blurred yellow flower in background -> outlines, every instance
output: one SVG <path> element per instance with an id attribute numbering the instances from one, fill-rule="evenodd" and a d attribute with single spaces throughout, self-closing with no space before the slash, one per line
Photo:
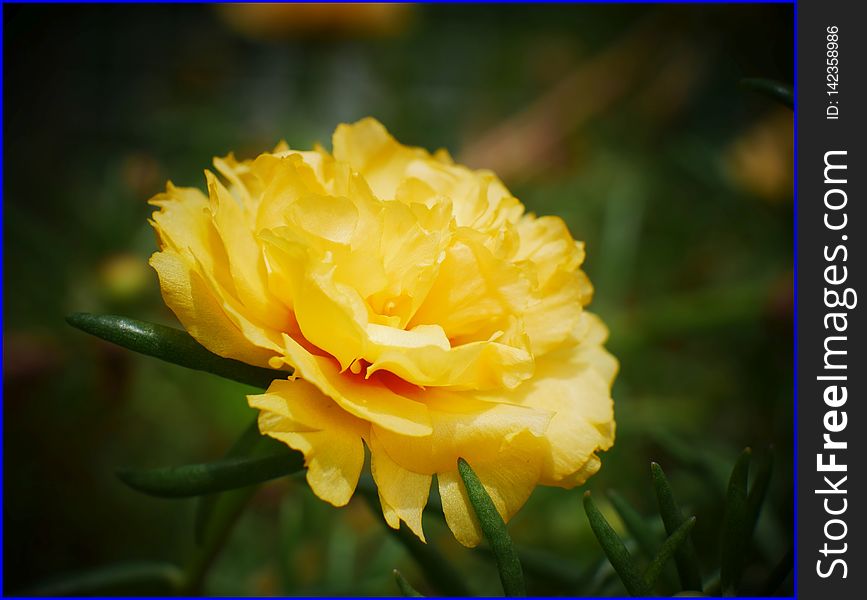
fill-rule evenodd
<path id="1" fill-rule="evenodd" d="M 368 448 L 385 520 L 396 529 L 402 520 L 423 540 L 422 513 L 435 474 L 446 519 L 456 538 L 467 547 L 479 543 L 481 533 L 456 469 L 459 456 L 473 467 L 505 521 L 515 514 L 538 484 L 565 487 L 581 484 L 601 467 L 597 452 L 608 449 L 614 441 L 613 403 L 609 394 L 618 362 L 602 348 L 608 332 L 600 320 L 585 310 L 593 290 L 582 269 L 584 246 L 572 238 L 561 218 L 529 215 L 493 173 L 457 166 L 443 150 L 433 154 L 397 143 L 376 120 L 366 119 L 336 129 L 331 154 L 321 148 L 297 152 L 283 145 L 250 161 L 238 161 L 231 155 L 213 161 L 218 175 L 206 170 L 208 192 L 172 186 L 150 201 L 160 209 L 152 215 L 161 250 L 151 257 L 166 302 L 190 334 L 214 353 L 256 365 L 294 369 L 290 378 L 275 381 L 264 394 L 248 396 L 249 404 L 260 411 L 259 430 L 304 453 L 309 485 L 319 497 L 339 507 L 352 498 Z"/>

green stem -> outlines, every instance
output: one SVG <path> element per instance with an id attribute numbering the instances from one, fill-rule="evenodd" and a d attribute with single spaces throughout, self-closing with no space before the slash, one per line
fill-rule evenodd
<path id="1" fill-rule="evenodd" d="M 195 551 L 185 570 L 184 584 L 181 590 L 182 595 L 192 595 L 199 594 L 209 569 L 219 554 L 230 534 L 232 529 L 248 503 L 258 489 L 258 485 L 222 493 L 214 506 L 211 518 L 211 525 L 206 533 L 201 545 Z"/>

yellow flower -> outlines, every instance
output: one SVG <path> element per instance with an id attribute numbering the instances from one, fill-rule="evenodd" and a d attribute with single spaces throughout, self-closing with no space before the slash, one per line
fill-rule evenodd
<path id="1" fill-rule="evenodd" d="M 391 528 L 403 521 L 423 540 L 422 512 L 435 474 L 447 523 L 461 544 L 474 546 L 481 533 L 456 469 L 458 456 L 470 462 L 505 521 L 516 513 L 537 484 L 566 487 L 581 484 L 601 467 L 596 452 L 610 448 L 614 438 L 613 404 L 609 394 L 618 363 L 602 346 L 608 333 L 599 319 L 584 310 L 593 290 L 581 267 L 584 245 L 572 239 L 562 219 L 530 215 L 493 174 L 456 165 L 443 150 L 435 154 L 399 144 L 372 118 L 335 130 L 332 155 L 322 148 L 296 152 L 283 145 L 252 160 L 239 162 L 231 155 L 213 162 L 220 177 L 206 170 L 208 193 L 172 186 L 150 201 L 160 209 L 152 216 L 161 249 L 149 261 L 157 271 L 165 301 L 191 335 L 214 353 L 256 365 L 295 369 L 291 377 L 274 381 L 264 394 L 248 396 L 249 404 L 260 411 L 259 430 L 304 453 L 309 485 L 319 497 L 337 506 L 345 505 L 354 493 L 368 447 L 384 516 Z"/>

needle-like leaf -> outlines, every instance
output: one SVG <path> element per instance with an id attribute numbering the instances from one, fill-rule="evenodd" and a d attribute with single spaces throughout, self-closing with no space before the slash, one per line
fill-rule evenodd
<path id="1" fill-rule="evenodd" d="M 773 456 L 772 449 L 770 448 L 762 460 L 757 461 L 756 473 L 749 490 L 747 498 L 747 534 L 750 538 L 758 521 L 770 481 L 772 473 L 773 463 Z"/>
<path id="2" fill-rule="evenodd" d="M 593 532 L 614 569 L 620 578 L 629 594 L 633 596 L 646 596 L 650 594 L 650 589 L 627 548 L 594 503 L 588 490 L 584 495 L 584 509 Z"/>
<path id="3" fill-rule="evenodd" d="M 478 477 L 467 462 L 463 458 L 458 458 L 458 470 L 466 488 L 468 497 L 478 519 L 482 532 L 487 540 L 495 556 L 505 596 L 526 596 L 526 589 L 521 564 L 511 540 L 504 522 L 487 492 Z"/>
<path id="4" fill-rule="evenodd" d="M 393 572 L 398 589 L 403 597 L 423 597 L 423 595 L 413 588 L 411 584 L 407 581 L 396 568 Z"/>
<path id="5" fill-rule="evenodd" d="M 287 378 L 292 372 L 261 368 L 213 354 L 198 343 L 194 338 L 183 330 L 120 316 L 75 313 L 68 316 L 66 320 L 71 325 L 88 333 L 131 350 L 191 369 L 205 371 L 232 380 L 266 390 L 273 380 Z"/>
<path id="6" fill-rule="evenodd" d="M 662 572 L 665 565 L 673 556 L 677 550 L 686 540 L 696 521 L 696 517 L 691 517 L 684 522 L 664 543 L 655 557 L 646 570 L 644 576 L 647 583 L 648 587 L 652 589 Z"/>
<path id="7" fill-rule="evenodd" d="M 136 490 L 149 495 L 167 498 L 178 498 L 198 496 L 250 486 L 293 473 L 302 469 L 304 465 L 302 454 L 284 447 L 283 451 L 265 456 L 225 458 L 214 462 L 152 469 L 122 469 L 117 472 L 118 477 L 125 483 Z"/>
<path id="8" fill-rule="evenodd" d="M 661 467 L 654 461 L 651 465 L 652 476 L 660 512 L 667 535 L 672 536 L 686 520 L 681 511 L 675 499 L 669 483 Z M 690 591 L 702 591 L 702 580 L 695 550 L 688 533 L 686 539 L 679 547 L 675 553 L 675 561 L 683 590 Z"/>
<path id="9" fill-rule="evenodd" d="M 747 498 L 747 492 L 751 454 L 750 448 L 746 448 L 739 457 L 732 471 L 727 491 L 722 534 L 720 580 L 723 595 L 734 595 L 739 584 L 748 547 L 748 538 L 751 530 Z"/>

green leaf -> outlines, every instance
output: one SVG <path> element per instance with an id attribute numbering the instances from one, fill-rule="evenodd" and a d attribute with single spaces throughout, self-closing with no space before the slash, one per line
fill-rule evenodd
<path id="1" fill-rule="evenodd" d="M 750 487 L 747 499 L 747 535 L 750 539 L 758 521 L 771 478 L 773 463 L 773 452 L 771 447 L 768 451 L 763 460 L 759 460 L 756 470 L 756 474 Z"/>
<path id="2" fill-rule="evenodd" d="M 650 589 L 625 545 L 596 506 L 592 499 L 589 490 L 584 495 L 584 509 L 593 532 L 628 593 L 633 596 L 646 596 L 650 594 Z"/>
<path id="3" fill-rule="evenodd" d="M 781 82 L 773 80 L 761 78 L 749 78 L 741 80 L 740 84 L 744 87 L 757 91 L 768 96 L 790 108 L 794 108 L 794 93 L 792 87 Z"/>
<path id="4" fill-rule="evenodd" d="M 734 595 L 739 584 L 749 543 L 750 527 L 748 511 L 747 492 L 751 454 L 750 448 L 746 448 L 739 457 L 732 471 L 727 491 L 725 509 L 723 520 L 720 577 L 722 594 L 726 596 Z"/>
<path id="5" fill-rule="evenodd" d="M 675 499 L 669 483 L 661 467 L 654 461 L 651 465 L 652 477 L 659 507 L 660 513 L 667 535 L 672 536 L 686 521 Z M 695 550 L 690 536 L 688 534 L 686 541 L 675 551 L 675 561 L 682 588 L 687 591 L 702 591 L 702 580 Z"/>
<path id="6" fill-rule="evenodd" d="M 178 567 L 169 563 L 141 561 L 115 564 L 48 582 L 27 590 L 25 594 L 36 596 L 83 596 L 106 595 L 174 595 L 179 593 L 183 585 L 184 575 Z"/>
<path id="7" fill-rule="evenodd" d="M 375 517 L 381 520 L 387 532 L 399 541 L 420 567 L 430 587 L 444 595 L 453 596 L 468 597 L 473 595 L 462 577 L 432 544 L 426 544 L 422 542 L 401 521 L 399 529 L 392 529 L 382 519 L 382 508 L 376 489 L 365 487 L 357 490 L 368 504 Z"/>
<path id="8" fill-rule="evenodd" d="M 266 390 L 274 379 L 284 379 L 291 375 L 291 371 L 265 369 L 216 355 L 201 346 L 194 338 L 184 331 L 170 327 L 119 316 L 82 313 L 75 313 L 68 316 L 66 320 L 71 325 L 90 334 L 134 351 L 185 367 L 211 373 L 235 381 Z"/>
<path id="9" fill-rule="evenodd" d="M 250 486 L 293 473 L 302 469 L 304 465 L 303 456 L 299 453 L 284 447 L 279 453 L 261 457 L 243 457 L 225 458 L 214 462 L 152 469 L 122 469 L 117 472 L 118 477 L 125 483 L 136 490 L 149 495 L 167 498 L 179 498 L 197 496 Z"/>
<path id="10" fill-rule="evenodd" d="M 203 496 L 199 499 L 195 523 L 195 534 L 197 547 L 186 568 L 186 581 L 183 591 L 187 594 L 198 594 L 210 566 L 219 554 L 233 527 L 259 486 L 254 484 L 229 491 Z M 273 456 L 280 452 L 287 452 L 286 446 L 269 437 L 261 435 L 258 428 L 258 420 L 254 419 L 229 451 L 226 458 L 255 458 Z"/>
<path id="11" fill-rule="evenodd" d="M 393 572 L 396 582 L 400 592 L 403 597 L 425 597 L 420 593 L 411 586 L 411 585 L 396 568 Z"/>
<path id="12" fill-rule="evenodd" d="M 613 490 L 609 490 L 607 494 L 612 505 L 620 517 L 629 533 L 635 540 L 642 552 L 650 559 L 654 557 L 658 541 L 657 536 L 647 523 L 644 517 L 637 512 L 620 494 Z"/>
<path id="13" fill-rule="evenodd" d="M 468 497 L 478 519 L 482 532 L 487 540 L 495 556 L 505 596 L 526 596 L 522 567 L 504 522 L 478 477 L 467 462 L 463 458 L 458 458 L 458 470 L 466 488 Z"/>
<path id="14" fill-rule="evenodd" d="M 652 588 L 655 584 L 661 574 L 666 563 L 672 558 L 675 553 L 687 539 L 691 530 L 695 524 L 696 518 L 692 517 L 684 522 L 663 544 L 658 553 L 645 571 L 644 577 L 647 582 L 648 587 Z"/>

